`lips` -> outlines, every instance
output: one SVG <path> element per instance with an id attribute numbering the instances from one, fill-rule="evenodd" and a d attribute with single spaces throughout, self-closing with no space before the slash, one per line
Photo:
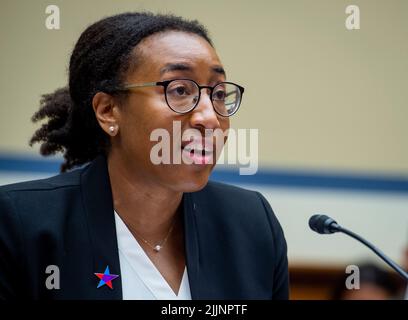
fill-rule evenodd
<path id="1" fill-rule="evenodd" d="M 186 163 L 203 164 L 208 164 L 212 163 L 213 157 L 213 141 L 206 139 L 195 139 L 197 140 L 183 141 L 181 146 L 183 157 Z"/>

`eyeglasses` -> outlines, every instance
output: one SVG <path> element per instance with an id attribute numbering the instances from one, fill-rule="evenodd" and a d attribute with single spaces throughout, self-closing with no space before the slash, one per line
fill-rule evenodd
<path id="1" fill-rule="evenodd" d="M 166 81 L 145 83 L 141 84 L 127 84 L 117 90 L 121 91 L 130 91 L 135 88 L 138 88 L 154 86 L 164 86 L 165 99 L 170 109 L 179 114 L 185 114 L 193 110 L 198 105 L 201 95 L 201 90 L 205 88 L 210 90 L 209 95 L 211 99 L 213 107 L 216 113 L 223 117 L 227 117 L 231 116 L 237 112 L 241 103 L 244 88 L 232 82 L 222 82 L 212 87 L 210 86 L 201 86 L 194 81 L 189 79 L 176 79 Z"/>

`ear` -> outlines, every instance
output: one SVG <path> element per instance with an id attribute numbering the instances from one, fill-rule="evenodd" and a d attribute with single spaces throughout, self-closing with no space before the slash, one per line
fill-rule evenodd
<path id="1" fill-rule="evenodd" d="M 114 100 L 112 96 L 106 93 L 102 92 L 97 92 L 94 96 L 92 100 L 92 104 L 95 115 L 99 124 L 104 131 L 111 136 L 115 136 L 117 134 L 119 127 L 119 116 L 118 107 Z"/>

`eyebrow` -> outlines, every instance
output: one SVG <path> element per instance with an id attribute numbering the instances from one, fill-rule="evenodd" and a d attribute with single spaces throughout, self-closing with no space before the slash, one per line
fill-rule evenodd
<path id="1" fill-rule="evenodd" d="M 160 75 L 162 75 L 167 72 L 176 71 L 192 71 L 192 67 L 187 64 L 181 63 L 167 63 L 160 71 Z M 211 67 L 211 69 L 213 72 L 226 76 L 226 73 L 223 67 L 219 66 L 215 66 Z"/>

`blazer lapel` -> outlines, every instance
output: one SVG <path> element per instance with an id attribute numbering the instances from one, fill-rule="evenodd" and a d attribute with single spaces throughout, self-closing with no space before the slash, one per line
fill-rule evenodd
<path id="1" fill-rule="evenodd" d="M 92 275 L 95 279 L 95 289 L 91 291 L 96 293 L 90 299 L 122 299 L 122 280 L 120 277 L 120 267 L 116 232 L 111 188 L 109 178 L 106 159 L 104 156 L 98 156 L 83 172 L 81 178 L 81 184 L 83 199 L 88 225 L 89 233 L 93 254 L 93 262 L 95 273 L 104 273 L 108 265 L 110 274 L 119 275 L 117 279 L 112 281 L 112 290 L 106 284 L 97 289 L 98 281 L 97 275 Z"/>
<path id="2" fill-rule="evenodd" d="M 200 272 L 199 249 L 196 215 L 196 206 L 193 198 L 191 193 L 185 193 L 183 196 L 184 219 L 185 241 L 185 246 L 186 262 L 188 273 L 190 289 L 192 299 L 200 299 L 201 296 L 200 291 L 202 284 L 199 276 Z"/>
<path id="3" fill-rule="evenodd" d="M 90 238 L 93 254 L 93 262 L 95 273 L 103 273 L 108 265 L 111 274 L 120 275 L 120 266 L 112 196 L 106 159 L 104 156 L 98 156 L 84 171 L 81 177 L 81 185 L 84 205 L 86 213 Z M 192 193 L 185 193 L 183 197 L 185 240 L 185 246 L 186 262 L 192 299 L 200 299 L 202 295 L 200 289 L 204 285 L 200 279 L 200 267 L 199 248 L 197 228 L 197 212 Z M 95 287 L 93 299 L 122 299 L 122 280 L 120 277 L 115 281 L 112 282 L 113 290 L 109 288 L 105 285 L 97 289 L 98 280 L 95 275 Z"/>

